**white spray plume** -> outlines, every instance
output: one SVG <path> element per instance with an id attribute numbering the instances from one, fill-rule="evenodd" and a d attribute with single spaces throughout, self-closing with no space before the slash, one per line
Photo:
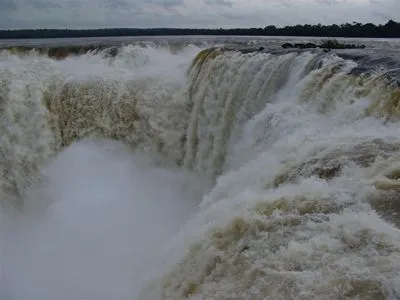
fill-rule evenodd
<path id="1" fill-rule="evenodd" d="M 1 299 L 8 300 L 69 300 L 74 299 L 97 300 L 121 300 L 134 299 L 150 270 L 155 267 L 161 258 L 158 254 L 167 240 L 179 230 L 180 225 L 196 211 L 196 195 L 188 191 L 190 176 L 181 172 L 168 170 L 150 164 L 150 159 L 144 160 L 142 155 L 134 155 L 119 143 L 100 141 L 82 141 L 62 151 L 45 171 L 48 180 L 34 191 L 28 201 L 41 201 L 49 205 L 46 210 L 38 215 L 38 211 L 27 211 L 25 215 L 4 224 L 1 244 L 3 269 Z"/>

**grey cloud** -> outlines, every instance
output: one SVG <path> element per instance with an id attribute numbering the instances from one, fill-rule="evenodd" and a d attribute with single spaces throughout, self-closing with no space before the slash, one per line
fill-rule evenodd
<path id="1" fill-rule="evenodd" d="M 0 12 L 5 12 L 16 11 L 18 10 L 18 6 L 14 0 L 0 0 Z"/>
<path id="2" fill-rule="evenodd" d="M 226 0 L 204 0 L 204 3 L 208 5 L 214 5 L 223 6 L 227 6 L 232 7 L 233 3 L 232 1 Z"/>
<path id="3" fill-rule="evenodd" d="M 59 3 L 55 3 L 50 1 L 42 0 L 30 0 L 28 4 L 34 8 L 41 10 L 47 10 L 55 8 L 59 8 L 60 6 L 60 4 Z"/>
<path id="4" fill-rule="evenodd" d="M 375 11 L 372 11 L 372 15 L 376 17 L 377 19 L 378 17 L 380 21 L 385 22 L 389 21 L 391 19 L 396 19 L 393 17 L 394 16 L 377 10 L 373 10 Z"/>
<path id="5" fill-rule="evenodd" d="M 106 8 L 119 9 L 128 9 L 136 7 L 133 3 L 130 3 L 124 0 L 109 0 L 105 1 L 105 6 Z"/>
<path id="6" fill-rule="evenodd" d="M 346 3 L 346 0 L 315 0 L 315 2 L 319 4 L 332 5 L 336 5 L 344 3 Z"/>
<path id="7" fill-rule="evenodd" d="M 303 23 L 340 23 L 357 21 L 362 23 L 369 22 L 382 22 L 390 18 L 395 19 L 399 17 L 400 5 L 400 0 L 372 0 L 360 2 L 341 0 L 243 0 L 0 0 L 0 28 L 85 28 L 108 27 L 261 27 L 268 25 L 282 26 Z M 326 5 L 330 5 L 328 10 Z"/>
<path id="8" fill-rule="evenodd" d="M 398 21 L 398 20 L 400 16 L 400 1 L 398 0 L 391 0 L 393 1 L 388 0 L 382 1 L 374 0 L 370 0 L 370 2 L 375 1 L 376 1 L 375 5 L 372 5 L 373 8 L 371 14 L 374 19 L 377 19 L 378 22 L 385 22 L 385 23 L 390 20 L 393 20 Z"/>
<path id="9" fill-rule="evenodd" d="M 184 0 L 152 0 L 148 0 L 143 2 L 148 3 L 149 3 L 164 7 L 169 7 L 178 6 L 184 4 Z"/>

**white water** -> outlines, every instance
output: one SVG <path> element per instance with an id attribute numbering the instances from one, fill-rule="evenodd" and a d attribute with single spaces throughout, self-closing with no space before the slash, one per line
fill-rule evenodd
<path id="1" fill-rule="evenodd" d="M 2 169 L 11 165 L 10 175 L 1 179 L 4 187 L 15 184 L 24 202 L 23 212 L 15 215 L 8 210 L 1 215 L 1 256 L 0 299 L 5 300 L 62 300 L 81 299 L 92 300 L 111 299 L 122 300 L 135 298 L 152 267 L 159 265 L 160 253 L 165 242 L 179 231 L 179 227 L 196 211 L 203 190 L 199 180 L 187 172 L 176 169 L 170 161 L 155 154 L 133 151 L 120 143 L 104 140 L 79 142 L 68 147 L 58 154 L 53 154 L 58 148 L 57 135 L 52 136 L 45 118 L 48 114 L 42 103 L 42 91 L 48 89 L 51 82 L 76 81 L 90 81 L 94 76 L 103 81 L 106 86 L 105 91 L 123 92 L 126 85 L 133 84 L 141 80 L 148 80 L 150 88 L 143 87 L 142 97 L 145 101 L 143 111 L 150 114 L 160 105 L 156 101 L 168 100 L 172 89 L 186 85 L 185 71 L 193 56 L 198 52 L 197 48 L 187 48 L 185 53 L 173 56 L 166 49 L 142 48 L 127 46 L 112 62 L 99 56 L 89 54 L 57 62 L 34 55 L 30 57 L 18 58 L 11 56 L 1 56 L 0 71 L 3 80 L 10 81 L 11 92 L 3 96 L 2 148 Z M 0 194 L 3 202 L 12 196 L 9 191 L 3 190 Z M 26 161 L 34 168 L 26 168 Z M 27 90 L 33 92 L 30 96 L 26 95 Z M 160 118 L 168 113 L 161 111 Z M 112 100 L 118 105 L 118 98 Z M 164 138 L 171 138 L 172 132 Z M 35 172 L 39 168 L 41 176 Z"/>
<path id="2" fill-rule="evenodd" d="M 22 58 L 1 56 L 2 82 L 10 91 L 3 96 L 1 162 L 6 174 L 2 179 L 2 200 L 12 198 L 13 191 L 22 196 L 24 210 L 14 216 L 8 211 L 2 214 L 2 232 L 3 292 L 10 300 L 127 299 L 398 299 L 400 294 L 400 230 L 383 218 L 392 217 L 396 223 L 396 202 L 398 198 L 398 166 L 400 145 L 398 116 L 390 100 L 397 95 L 373 74 L 363 78 L 346 75 L 356 64 L 331 54 L 289 54 L 277 56 L 261 53 L 224 53 L 205 62 L 201 70 L 195 69 L 186 77 L 191 60 L 200 49 L 191 46 L 175 56 L 162 49 L 128 47 L 114 61 L 90 54 L 57 62 L 35 56 Z M 67 148 L 57 155 L 62 143 L 81 137 L 115 137 L 130 147 L 107 141 L 82 141 Z M 49 91 L 54 104 L 49 112 L 43 102 L 43 91 Z M 374 199 L 381 206 L 376 213 L 370 204 Z M 184 165 L 179 172 L 174 162 Z M 208 194 L 209 183 L 214 185 Z"/>
<path id="3" fill-rule="evenodd" d="M 3 234 L 2 243 L 2 278 L 3 300 L 20 299 L 38 300 L 47 299 L 69 300 L 74 299 L 102 300 L 111 299 L 135 299 L 149 272 L 161 262 L 160 253 L 163 245 L 196 210 L 196 201 L 197 195 L 187 190 L 184 185 L 194 185 L 189 176 L 179 171 L 167 170 L 145 161 L 141 155 L 133 153 L 118 143 L 100 141 L 96 142 L 82 141 L 61 152 L 45 171 L 48 181 L 33 194 L 31 201 L 45 200 L 49 205 L 45 211 L 28 210 L 10 222 L 2 223 Z"/>

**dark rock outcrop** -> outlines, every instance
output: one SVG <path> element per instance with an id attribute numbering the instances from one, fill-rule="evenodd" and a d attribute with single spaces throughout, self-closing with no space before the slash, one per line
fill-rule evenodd
<path id="1" fill-rule="evenodd" d="M 361 45 L 349 44 L 341 43 L 336 40 L 328 40 L 319 45 L 312 43 L 298 43 L 294 44 L 288 43 L 284 43 L 281 48 L 287 49 L 289 48 L 306 49 L 318 48 L 330 50 L 331 49 L 364 49 L 366 45 Z"/>

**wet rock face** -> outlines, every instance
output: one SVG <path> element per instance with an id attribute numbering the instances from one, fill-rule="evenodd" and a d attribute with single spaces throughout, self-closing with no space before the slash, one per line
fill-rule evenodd
<path id="1" fill-rule="evenodd" d="M 341 43 L 335 40 L 328 40 L 319 45 L 312 43 L 294 43 L 296 44 L 288 43 L 283 43 L 282 48 L 286 49 L 290 48 L 307 49 L 315 48 L 330 49 L 363 49 L 367 47 L 365 45 L 361 45 L 349 44 Z"/>
<path id="2" fill-rule="evenodd" d="M 311 48 L 317 48 L 318 46 L 316 44 L 312 43 L 300 43 L 292 44 L 290 43 L 286 43 L 282 45 L 282 48 L 286 48 L 284 49 L 291 48 L 298 48 L 302 49 Z"/>
<path id="3" fill-rule="evenodd" d="M 118 55 L 119 51 L 119 47 L 115 46 L 110 47 L 106 46 L 94 45 L 82 45 L 80 46 L 67 46 L 45 47 L 33 47 L 29 46 L 7 47 L 0 48 L 0 51 L 3 50 L 9 51 L 10 54 L 19 55 L 23 56 L 32 52 L 35 52 L 41 55 L 43 55 L 56 60 L 61 60 L 65 59 L 70 56 L 74 56 L 83 55 L 90 52 L 97 53 L 103 51 L 106 57 L 112 58 Z"/>

